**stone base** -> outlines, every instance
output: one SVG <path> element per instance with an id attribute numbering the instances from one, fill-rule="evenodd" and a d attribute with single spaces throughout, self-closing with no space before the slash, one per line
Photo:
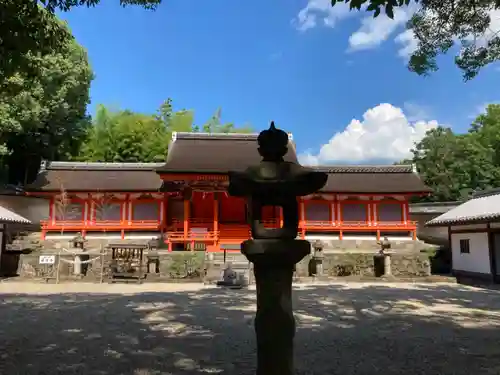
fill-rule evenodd
<path id="1" fill-rule="evenodd" d="M 292 282 L 295 265 L 311 253 L 311 245 L 307 240 L 285 239 L 253 239 L 243 242 L 241 249 L 242 253 L 254 264 L 254 273 L 256 282 L 257 302 L 257 310 L 255 320 L 255 328 L 257 340 L 257 375 L 293 375 L 293 340 L 295 333 L 295 321 L 292 310 Z"/>
<path id="2" fill-rule="evenodd" d="M 311 244 L 306 240 L 288 239 L 284 240 L 280 239 L 253 239 L 242 242 L 241 251 L 251 263 L 265 265 L 270 267 L 288 265 L 292 266 L 299 262 L 311 252 Z"/>

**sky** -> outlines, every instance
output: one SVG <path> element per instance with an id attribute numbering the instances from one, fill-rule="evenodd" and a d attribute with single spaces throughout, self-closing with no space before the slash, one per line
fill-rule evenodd
<path id="1" fill-rule="evenodd" d="M 271 120 L 284 130 L 292 133 L 301 161 L 306 164 L 353 164 L 388 163 L 408 157 L 414 144 L 422 138 L 427 130 L 440 125 L 449 126 L 457 132 L 465 132 L 472 121 L 490 103 L 500 102 L 500 70 L 498 66 L 489 66 L 475 79 L 465 83 L 458 68 L 453 64 L 453 54 L 438 58 L 440 70 L 427 77 L 419 76 L 407 70 L 407 60 L 414 47 L 414 37 L 404 27 L 415 8 L 405 8 L 396 12 L 394 21 L 382 16 L 375 19 L 365 12 L 350 12 L 343 4 L 331 8 L 329 0 L 305 0 L 249 1 L 213 0 L 209 1 L 167 0 L 154 12 L 137 7 L 120 8 L 118 0 L 106 0 L 94 8 L 76 8 L 59 16 L 67 20 L 78 42 L 86 48 L 96 77 L 92 85 L 89 112 L 93 113 L 98 104 L 148 113 L 155 113 L 162 101 L 172 98 L 175 109 L 192 109 L 195 113 L 195 122 L 201 126 L 220 106 L 223 121 L 242 125 L 250 125 L 258 131 L 268 127 Z M 500 16 L 496 15 L 490 27 L 500 29 Z"/>

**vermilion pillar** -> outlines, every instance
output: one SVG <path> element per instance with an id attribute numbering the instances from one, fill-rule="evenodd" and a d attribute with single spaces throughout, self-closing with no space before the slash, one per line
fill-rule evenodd
<path id="1" fill-rule="evenodd" d="M 219 207 L 218 196 L 216 192 L 214 192 L 213 195 L 213 228 L 215 237 L 214 244 L 212 245 L 217 246 L 218 234 L 219 227 L 218 229 Z"/>
<path id="2" fill-rule="evenodd" d="M 184 236 L 184 241 L 188 241 L 187 240 L 189 233 L 189 226 L 190 206 L 190 201 L 186 199 L 184 199 L 184 223 L 183 221 L 184 227 L 183 226 Z"/>
<path id="3" fill-rule="evenodd" d="M 299 202 L 299 226 L 301 230 L 301 238 L 304 239 L 305 239 L 305 234 L 306 230 L 305 228 L 306 224 L 305 219 L 305 201 L 301 199 Z"/>

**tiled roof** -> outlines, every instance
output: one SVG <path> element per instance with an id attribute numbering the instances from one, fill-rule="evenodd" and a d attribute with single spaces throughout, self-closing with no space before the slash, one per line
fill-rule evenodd
<path id="1" fill-rule="evenodd" d="M 26 187 L 26 191 L 58 191 L 62 189 L 69 191 L 158 191 L 163 185 L 161 179 L 155 172 L 162 174 L 202 173 L 209 174 L 225 174 L 229 171 L 241 171 L 252 165 L 259 163 L 261 158 L 257 150 L 257 134 L 174 133 L 166 163 L 95 163 L 53 162 L 45 164 L 35 182 Z M 328 181 L 322 191 L 337 193 L 363 193 L 383 194 L 410 193 L 417 194 L 430 192 L 411 165 L 338 165 L 336 166 L 319 166 L 314 168 L 329 174 Z M 298 163 L 294 142 L 289 134 L 289 150 L 284 160 Z"/>
<path id="2" fill-rule="evenodd" d="M 27 191 L 114 191 L 118 192 L 123 191 L 156 191 L 160 189 L 162 185 L 162 180 L 154 171 L 164 163 L 89 163 L 67 162 L 49 162 L 40 172 L 34 182 L 25 187 Z"/>
<path id="3" fill-rule="evenodd" d="M 258 134 L 239 134 L 235 133 L 221 134 L 199 133 L 174 133 L 172 141 L 170 145 L 166 163 L 156 171 L 161 174 L 170 173 L 219 173 L 224 174 L 232 170 L 241 171 L 245 170 L 248 166 L 259 163 L 261 158 L 257 150 L 258 146 L 257 141 Z M 294 144 L 291 140 L 291 134 L 285 161 L 298 162 Z"/>
<path id="4" fill-rule="evenodd" d="M 463 202 L 460 201 L 453 201 L 449 202 L 431 202 L 411 203 L 409 206 L 409 210 L 410 214 L 413 213 L 436 214 L 442 214 L 458 206 Z"/>
<path id="5" fill-rule="evenodd" d="M 378 168 L 359 166 L 351 166 L 348 170 L 342 167 L 337 170 L 336 167 L 330 167 L 328 181 L 322 191 L 329 192 L 345 193 L 350 192 L 364 193 L 366 194 L 371 193 L 375 194 L 380 193 L 412 193 L 416 194 L 425 193 L 430 193 L 431 189 L 426 186 L 417 173 L 412 172 L 411 167 L 407 172 L 402 172 L 404 166 L 398 166 L 400 171 L 390 167 L 382 167 Z"/>
<path id="6" fill-rule="evenodd" d="M 11 211 L 4 207 L 0 206 L 0 223 L 16 223 L 27 224 L 31 224 L 31 221 L 25 218 L 18 214 Z"/>
<path id="7" fill-rule="evenodd" d="M 414 171 L 413 166 L 411 165 L 336 165 L 332 166 L 319 166 L 315 168 L 319 170 L 328 173 L 371 173 L 410 173 Z"/>
<path id="8" fill-rule="evenodd" d="M 446 226 L 456 224 L 465 224 L 491 221 L 500 219 L 500 193 L 497 193 L 493 195 L 485 195 L 474 198 L 465 202 L 443 214 L 433 219 L 426 223 L 427 226 Z"/>
<path id="9" fill-rule="evenodd" d="M 163 185 L 161 178 L 155 171 L 159 164 L 155 163 L 136 165 L 130 165 L 126 163 L 109 163 L 100 165 L 96 163 L 51 163 L 46 166 L 45 170 L 41 170 L 36 180 L 26 187 L 26 191 L 58 191 L 62 190 L 71 191 L 158 191 Z M 350 166 L 348 172 L 343 168 L 329 167 L 329 175 L 327 183 L 321 191 L 340 193 L 425 193 L 431 191 L 423 183 L 417 174 L 410 172 L 387 171 L 370 167 L 370 173 L 362 166 Z M 321 166 L 318 170 L 325 170 Z"/>
<path id="10" fill-rule="evenodd" d="M 113 170 L 127 171 L 146 170 L 154 170 L 159 167 L 165 163 L 134 163 L 106 162 L 59 162 L 48 162 L 42 166 L 42 170 L 44 169 L 57 170 L 104 170 L 108 171 Z"/>

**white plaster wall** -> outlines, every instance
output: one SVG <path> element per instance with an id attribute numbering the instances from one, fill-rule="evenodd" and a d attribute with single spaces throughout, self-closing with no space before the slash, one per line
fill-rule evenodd
<path id="1" fill-rule="evenodd" d="M 0 196 L 0 205 L 28 219 L 34 224 L 39 224 L 41 220 L 47 220 L 49 216 L 49 199 L 31 197 L 19 196 Z"/>
<path id="2" fill-rule="evenodd" d="M 488 234 L 484 232 L 482 233 L 456 233 L 451 235 L 452 249 L 452 255 L 453 269 L 458 270 L 481 273 L 489 274 L 491 273 L 488 241 Z M 460 245 L 459 243 L 461 239 L 469 239 L 470 243 L 470 253 L 466 253 L 464 254 L 460 253 Z"/>

